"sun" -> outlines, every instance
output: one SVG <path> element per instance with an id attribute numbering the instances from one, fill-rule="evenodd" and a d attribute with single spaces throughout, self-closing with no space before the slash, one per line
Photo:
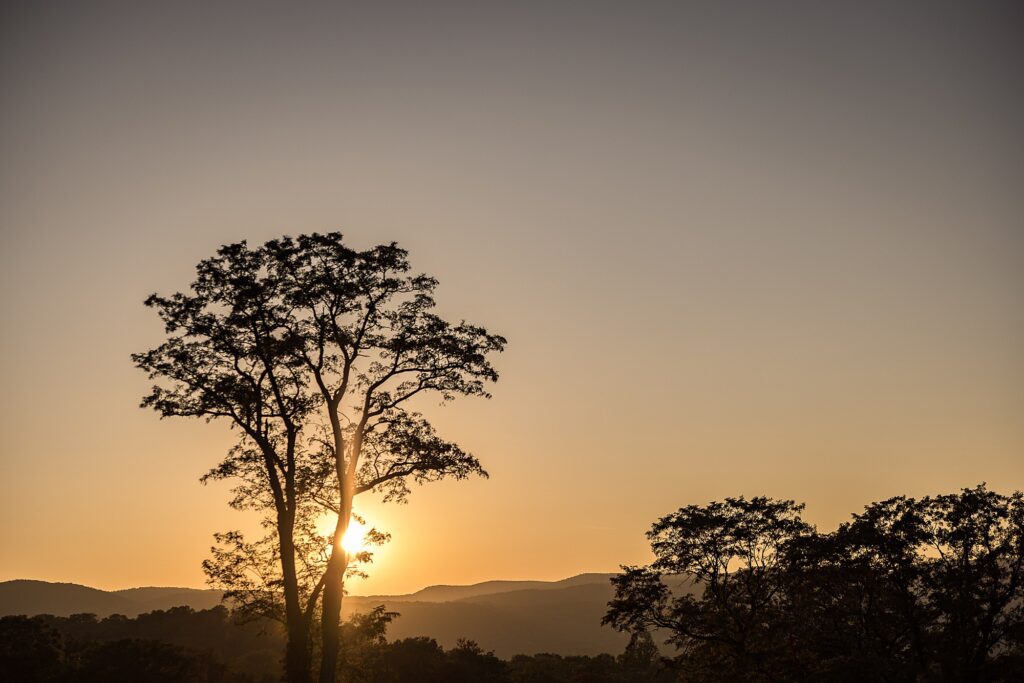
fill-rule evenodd
<path id="1" fill-rule="evenodd" d="M 370 527 L 353 517 L 342 539 L 341 545 L 348 555 L 354 555 L 365 550 L 367 546 L 366 537 Z M 316 527 L 319 534 L 327 539 L 328 545 L 328 554 L 330 551 L 331 539 L 333 535 L 337 521 L 337 516 L 331 512 L 319 519 Z"/>
<path id="2" fill-rule="evenodd" d="M 352 518 L 346 531 L 343 536 L 341 545 L 347 554 L 352 555 L 359 553 L 365 549 L 365 540 L 368 529 L 366 525 Z"/>

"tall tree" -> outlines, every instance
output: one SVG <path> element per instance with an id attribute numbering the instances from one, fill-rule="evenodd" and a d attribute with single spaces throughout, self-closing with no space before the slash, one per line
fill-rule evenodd
<path id="1" fill-rule="evenodd" d="M 659 629 L 669 633 L 669 641 L 682 651 L 679 664 L 693 680 L 768 680 L 787 650 L 778 637 L 787 629 L 782 607 L 784 578 L 780 570 L 788 547 L 814 530 L 799 517 L 804 505 L 762 497 L 747 499 L 739 497 L 702 506 L 690 505 L 655 522 L 647 535 L 656 559 L 649 567 L 626 567 L 624 573 L 612 579 L 616 592 L 603 622 L 632 633 Z"/>
<path id="2" fill-rule="evenodd" d="M 448 476 L 460 478 L 482 471 L 477 459 L 437 436 L 427 419 L 406 409 L 412 398 L 432 392 L 446 402 L 460 395 L 489 397 L 484 385 L 499 378 L 487 357 L 504 349 L 506 339 L 463 321 L 454 325 L 434 313 L 436 279 L 411 272 L 406 252 L 393 243 L 358 252 L 344 246 L 340 233 L 306 235 L 269 242 L 266 248 L 274 262 L 272 269 L 287 288 L 286 302 L 296 313 L 289 334 L 324 407 L 331 437 L 326 449 L 333 460 L 334 488 L 324 502 L 337 513 L 331 554 L 326 567 L 321 622 L 322 651 L 320 683 L 334 683 L 337 664 L 343 579 L 349 560 L 340 543 L 352 518 L 355 495 L 383 489 L 390 498 L 404 498 L 408 479 L 423 481 Z"/>
<path id="3" fill-rule="evenodd" d="M 1024 496 L 1019 492 L 1003 496 L 981 485 L 955 493 L 917 499 L 903 496 L 872 504 L 836 533 L 850 537 L 851 550 L 870 559 L 876 582 L 898 597 L 899 614 L 911 646 L 912 660 L 918 677 L 968 681 L 999 680 L 998 669 L 1013 666 L 1017 676 L 1024 675 Z"/>
<path id="4" fill-rule="evenodd" d="M 844 681 L 1024 681 L 1024 494 L 1001 495 L 980 486 L 957 493 L 923 498 L 900 496 L 871 504 L 831 534 L 820 534 L 798 519 L 802 506 L 760 498 L 687 507 L 656 522 L 649 534 L 656 559 L 649 567 L 629 567 L 612 581 L 617 589 L 604 621 L 622 630 L 661 629 L 680 652 L 675 662 L 687 680 Z M 672 590 L 671 581 L 688 578 L 691 591 Z"/>
<path id="5" fill-rule="evenodd" d="M 267 268 L 264 250 L 251 250 L 244 242 L 220 247 L 216 256 L 199 262 L 190 294 L 179 293 L 166 297 L 154 294 L 144 302 L 157 310 L 165 326 L 166 340 L 158 347 L 132 356 L 137 366 L 162 383 L 154 386 L 141 403 L 167 417 L 177 416 L 227 420 L 240 434 L 239 446 L 230 453 L 224 467 L 255 464 L 272 503 L 274 534 L 287 635 L 285 666 L 288 681 L 307 681 L 310 672 L 309 617 L 316 595 L 301 595 L 294 533 L 301 497 L 297 482 L 304 424 L 315 414 L 319 397 L 308 390 L 308 381 L 296 356 L 295 339 L 281 335 L 292 315 L 285 301 L 281 283 Z"/>
<path id="6" fill-rule="evenodd" d="M 1015 648 L 1019 651 L 1024 640 L 1024 496 L 1019 491 L 1007 497 L 979 486 L 956 493 L 927 498 L 924 504 L 929 524 L 929 541 L 934 552 L 929 554 L 927 599 L 942 617 L 939 621 L 936 637 L 936 652 L 945 677 L 974 682 L 992 677 L 990 661 Z"/>
<path id="7" fill-rule="evenodd" d="M 352 561 L 341 542 L 354 514 L 354 496 L 379 491 L 387 500 L 404 500 L 410 483 L 485 474 L 477 458 L 438 436 L 426 418 L 408 407 L 415 397 L 433 393 L 445 402 L 461 395 L 489 396 L 484 384 L 498 380 L 488 356 L 504 349 L 505 339 L 466 322 L 450 323 L 434 313 L 436 279 L 411 273 L 406 252 L 393 243 L 358 252 L 347 246 L 338 232 L 277 239 L 252 249 L 245 242 L 221 247 L 216 257 L 200 262 L 190 293 L 147 299 L 164 320 L 168 337 L 161 347 L 132 356 L 138 366 L 162 382 L 142 402 L 166 416 L 225 418 L 241 431 L 239 444 L 209 476 L 240 478 L 233 505 L 267 510 L 272 533 L 265 541 L 251 545 L 236 535 L 227 535 L 207 569 L 256 609 L 275 610 L 277 593 L 288 634 L 286 668 L 290 681 L 307 680 L 311 671 L 310 630 L 312 621 L 319 613 L 321 644 L 320 681 L 333 682 L 336 676 L 343 581 Z M 318 547 L 309 522 L 318 505 L 338 515 L 329 543 Z M 281 569 L 268 577 L 250 569 L 269 566 Z"/>

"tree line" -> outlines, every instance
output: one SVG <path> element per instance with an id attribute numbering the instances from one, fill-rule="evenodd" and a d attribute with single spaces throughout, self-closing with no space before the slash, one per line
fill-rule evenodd
<path id="1" fill-rule="evenodd" d="M 820 533 L 800 517 L 803 507 L 790 500 L 732 498 L 702 506 L 690 505 L 656 521 L 648 534 L 656 561 L 647 566 L 627 568 L 613 580 L 616 592 L 604 622 L 627 632 L 656 632 L 674 649 L 670 664 L 684 681 L 1024 681 L 1024 498 L 1020 492 L 1004 496 L 981 485 L 957 493 L 917 498 L 900 496 L 871 504 L 832 533 Z"/>
<path id="2" fill-rule="evenodd" d="M 118 614 L 101 620 L 89 614 L 60 617 L 45 615 L 35 617 L 13 616 L 0 618 L 0 670 L 4 679 L 24 683 L 108 683 L 113 680 L 140 683 L 270 683 L 281 680 L 284 671 L 280 655 L 286 634 L 281 624 L 271 620 L 249 620 L 222 607 L 199 611 L 184 607 L 140 615 L 132 620 Z M 660 665 L 657 650 L 650 638 L 635 639 L 620 656 L 562 656 L 553 654 L 519 655 L 504 661 L 467 639 L 447 650 L 427 636 L 387 641 L 387 625 L 398 615 L 379 608 L 345 621 L 339 631 L 342 646 L 336 674 L 340 683 L 625 683 L 636 681 L 667 683 L 675 679 Z"/>

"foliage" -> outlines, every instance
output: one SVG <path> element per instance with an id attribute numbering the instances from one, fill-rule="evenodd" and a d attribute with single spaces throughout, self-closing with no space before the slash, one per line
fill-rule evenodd
<path id="1" fill-rule="evenodd" d="M 459 396 L 489 396 L 485 386 L 499 378 L 488 357 L 503 350 L 506 339 L 463 321 L 454 324 L 434 313 L 436 279 L 412 272 L 406 252 L 393 243 L 358 251 L 347 246 L 338 232 L 272 240 L 254 248 L 243 242 L 222 246 L 214 257 L 200 261 L 189 292 L 147 298 L 165 325 L 166 340 L 154 349 L 133 355 L 134 362 L 157 382 L 142 402 L 162 415 L 226 420 L 239 434 L 239 442 L 203 480 L 235 480 L 231 506 L 263 513 L 267 536 L 251 542 L 236 531 L 218 535 L 212 558 L 203 564 L 212 585 L 225 590 L 232 602 L 253 616 L 279 619 L 287 625 L 289 680 L 309 680 L 314 618 L 320 617 L 321 679 L 333 682 L 337 656 L 343 578 L 371 560 L 368 551 L 349 555 L 339 543 L 354 516 L 353 497 L 375 491 L 388 501 L 405 501 L 411 484 L 486 474 L 477 458 L 439 436 L 423 415 L 409 408 L 411 399 L 432 394 L 443 402 Z M 335 513 L 338 521 L 329 539 L 320 537 L 315 522 L 326 510 Z M 370 539 L 381 542 L 387 536 L 374 529 Z"/>
<path id="2" fill-rule="evenodd" d="M 6 679 L 29 683 L 80 683 L 98 681 L 136 681 L 156 683 L 271 683 L 283 673 L 276 658 L 284 635 L 278 622 L 236 618 L 220 607 L 201 611 L 182 608 L 154 612 L 130 619 L 117 615 L 99 620 L 93 615 L 18 617 L 0 617 L 0 670 Z M 610 655 L 566 657 L 551 654 L 519 655 L 505 662 L 468 639 L 447 650 L 430 637 L 417 637 L 388 642 L 386 628 L 398 615 L 379 607 L 367 613 L 354 615 L 342 625 L 343 645 L 337 681 L 349 683 L 667 683 L 675 677 L 650 657 L 649 640 L 639 637 L 618 659 Z"/>
<path id="3" fill-rule="evenodd" d="M 1010 681 L 1024 676 L 1024 499 L 1021 494 L 999 495 L 982 485 L 958 493 L 918 499 L 902 496 L 871 504 L 832 534 L 820 534 L 798 517 L 802 507 L 790 501 L 730 499 L 705 506 L 689 506 L 656 522 L 648 535 L 657 559 L 648 567 L 629 567 L 612 581 L 617 589 L 604 622 L 631 632 L 659 629 L 678 652 L 674 664 L 685 680 L 845 681 L 872 680 L 907 681 Z"/>
<path id="4" fill-rule="evenodd" d="M 232 618 L 223 607 L 200 611 L 182 607 L 144 614 L 132 620 L 118 614 L 101 620 L 88 613 L 64 618 L 45 615 L 34 617 L 3 617 L 0 621 L 0 670 L 12 680 L 64 683 L 88 683 L 104 681 L 137 681 L 151 683 L 177 683 L 187 681 L 199 683 L 269 683 L 280 678 L 278 653 L 283 635 L 271 624 L 243 624 Z"/>
<path id="5" fill-rule="evenodd" d="M 9 616 L 0 618 L 0 667 L 10 679 L 28 683 L 40 683 L 57 679 L 63 674 L 66 658 L 62 639 L 59 633 L 38 620 L 34 620 L 24 616 Z"/>

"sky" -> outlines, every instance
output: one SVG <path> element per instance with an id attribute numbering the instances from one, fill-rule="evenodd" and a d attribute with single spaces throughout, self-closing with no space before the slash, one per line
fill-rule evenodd
<path id="1" fill-rule="evenodd" d="M 1024 129 L 1024 8 L 1018 3 L 594 2 L 147 3 L 4 2 L 0 24 L 0 577 L 68 581 L 109 589 L 145 585 L 199 586 L 213 532 L 254 526 L 251 518 L 227 508 L 228 487 L 198 483 L 233 442 L 225 424 L 160 419 L 137 405 L 150 384 L 128 355 L 159 344 L 163 330 L 143 298 L 187 288 L 196 263 L 224 243 L 338 229 L 357 248 L 395 240 L 408 249 L 414 268 L 438 277 L 440 312 L 480 324 L 509 338 L 493 399 L 424 405 L 439 432 L 480 457 L 491 478 L 418 487 L 404 507 L 360 500 L 356 510 L 393 537 L 355 593 L 404 593 L 432 584 L 504 579 L 554 579 L 649 561 L 644 533 L 659 515 L 727 496 L 764 495 L 807 502 L 806 519 L 828 531 L 875 499 L 950 492 L 985 481 L 998 492 L 1024 489 Z"/>

